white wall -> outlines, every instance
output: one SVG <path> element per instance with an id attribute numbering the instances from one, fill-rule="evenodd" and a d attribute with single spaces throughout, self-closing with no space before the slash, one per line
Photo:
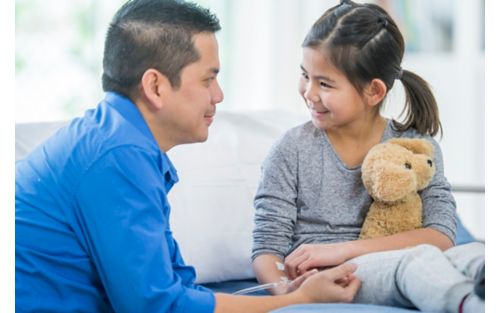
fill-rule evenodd
<path id="1" fill-rule="evenodd" d="M 84 2 L 73 0 L 62 2 L 55 0 L 16 0 L 16 53 L 25 69 L 16 73 L 16 122 L 65 119 L 82 114 L 83 110 L 94 106 L 101 97 L 100 82 L 102 51 L 107 23 L 123 0 L 100 1 L 96 0 Z M 221 84 L 225 92 L 225 101 L 218 106 L 220 110 L 234 111 L 283 110 L 307 116 L 304 106 L 296 90 L 301 59 L 301 42 L 313 22 L 328 8 L 339 2 L 328 0 L 199 0 L 200 4 L 210 7 L 220 18 L 223 30 L 218 33 L 222 66 L 220 76 Z M 441 143 L 445 161 L 445 172 L 453 185 L 484 186 L 484 149 L 484 53 L 481 46 L 482 1 L 455 0 L 419 0 L 419 4 L 426 2 L 453 4 L 443 10 L 452 10 L 454 35 L 452 51 L 441 53 L 429 52 L 407 53 L 402 66 L 419 74 L 431 84 L 439 104 L 444 133 Z M 484 237 L 484 195 L 459 194 L 457 198 L 460 213 L 468 216 L 465 222 L 477 236 Z M 401 110 L 404 96 L 398 82 L 386 103 L 385 115 L 397 117 Z M 80 42 L 75 42 L 78 36 L 83 36 Z M 37 9 L 28 10 L 26 6 Z"/>

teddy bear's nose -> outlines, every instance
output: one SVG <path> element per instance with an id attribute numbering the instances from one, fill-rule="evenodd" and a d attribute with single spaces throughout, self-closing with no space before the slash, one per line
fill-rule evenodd
<path id="1" fill-rule="evenodd" d="M 431 167 L 433 166 L 433 164 L 432 160 L 428 159 L 430 160 L 427 160 L 428 165 Z"/>

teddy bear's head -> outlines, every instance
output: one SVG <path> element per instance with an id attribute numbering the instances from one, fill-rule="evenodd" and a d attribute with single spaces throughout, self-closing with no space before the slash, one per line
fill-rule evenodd
<path id="1" fill-rule="evenodd" d="M 366 189 L 375 201 L 388 202 L 395 202 L 401 200 L 411 193 L 414 193 L 425 188 L 429 183 L 435 172 L 435 166 L 433 158 L 434 152 L 433 146 L 429 141 L 422 139 L 398 138 L 376 145 L 369 151 L 364 160 L 362 166 L 362 179 Z"/>

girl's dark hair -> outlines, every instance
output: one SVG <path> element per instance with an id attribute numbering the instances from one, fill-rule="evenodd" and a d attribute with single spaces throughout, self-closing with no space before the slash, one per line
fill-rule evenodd
<path id="1" fill-rule="evenodd" d="M 193 43 L 192 36 L 201 32 L 214 33 L 220 29 L 219 20 L 210 11 L 192 3 L 176 0 L 129 0 L 118 10 L 108 28 L 105 44 L 103 63 L 102 85 L 104 91 L 114 91 L 129 97 L 134 93 L 143 74 L 148 68 L 154 68 L 161 72 L 167 77 L 174 88 L 180 87 L 180 73 L 185 66 L 197 61 L 200 57 L 199 53 Z"/>
<path id="2" fill-rule="evenodd" d="M 402 70 L 401 65 L 405 47 L 403 38 L 393 19 L 379 6 L 372 4 L 358 4 L 348 0 L 343 0 L 340 4 L 327 10 L 315 23 L 307 35 L 302 45 L 304 47 L 317 48 L 326 52 L 330 62 L 345 74 L 347 78 L 361 94 L 364 86 L 376 78 L 381 79 L 386 85 L 389 91 L 393 86 L 395 79 L 399 79 L 404 87 L 406 95 L 405 107 L 402 113 L 406 113 L 405 120 L 401 123 L 394 122 L 398 131 L 404 131 L 412 127 L 416 129 L 418 133 L 434 136 L 442 130 L 436 101 L 427 82 L 414 73 L 407 70 Z"/>

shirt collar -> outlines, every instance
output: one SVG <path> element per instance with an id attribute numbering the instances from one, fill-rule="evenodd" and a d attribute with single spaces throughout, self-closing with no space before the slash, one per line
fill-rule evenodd
<path id="1" fill-rule="evenodd" d="M 130 99 L 115 92 L 105 92 L 104 102 L 118 112 L 132 125 L 140 131 L 140 132 L 154 143 L 161 155 L 161 171 L 164 175 L 167 181 L 172 181 L 172 185 L 179 181 L 176 169 L 164 151 L 161 150 L 142 115 L 135 104 Z"/>
<path id="2" fill-rule="evenodd" d="M 173 185 L 179 181 L 178 175 L 176 170 L 173 164 L 165 153 L 162 153 L 162 170 L 164 174 L 165 179 L 167 192 L 171 189 Z"/>
<path id="3" fill-rule="evenodd" d="M 114 92 L 105 92 L 104 102 L 118 112 L 132 125 L 136 128 L 144 135 L 149 139 L 153 140 L 157 145 L 156 141 L 144 119 L 142 115 L 135 104 L 131 100 L 126 97 Z"/>

